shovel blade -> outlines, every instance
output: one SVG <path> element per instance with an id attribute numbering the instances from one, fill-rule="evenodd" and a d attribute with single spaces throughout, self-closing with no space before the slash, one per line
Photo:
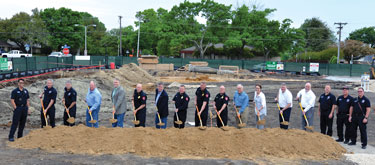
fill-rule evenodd
<path id="1" fill-rule="evenodd" d="M 75 121 L 76 120 L 72 117 L 71 117 L 67 119 L 67 122 L 71 124 L 73 124 Z"/>
<path id="2" fill-rule="evenodd" d="M 246 126 L 246 124 L 245 123 L 241 123 L 237 125 L 239 126 L 237 127 L 242 128 Z"/>
<path id="3" fill-rule="evenodd" d="M 109 119 L 110 123 L 116 123 L 117 121 L 117 119 L 110 119 L 110 121 Z"/>
<path id="4" fill-rule="evenodd" d="M 305 126 L 306 130 L 313 131 L 314 129 L 314 127 L 312 126 L 306 126 L 306 128 Z"/>
<path id="5" fill-rule="evenodd" d="M 97 122 L 96 120 L 91 120 L 88 122 L 93 124 Z"/>
<path id="6" fill-rule="evenodd" d="M 257 125 L 265 125 L 266 121 L 264 120 L 258 120 Z"/>
<path id="7" fill-rule="evenodd" d="M 133 122 L 133 124 L 138 125 L 140 124 L 140 121 L 139 120 L 135 120 L 131 122 Z"/>
<path id="8" fill-rule="evenodd" d="M 285 121 L 286 122 L 281 122 L 281 125 L 289 125 L 289 122 Z"/>
<path id="9" fill-rule="evenodd" d="M 224 131 L 228 131 L 230 129 L 226 126 L 221 126 L 223 127 L 219 127 Z"/>
<path id="10" fill-rule="evenodd" d="M 182 124 L 182 121 L 178 120 L 180 121 L 175 121 L 175 123 L 179 125 Z"/>
<path id="11" fill-rule="evenodd" d="M 159 123 L 156 125 L 160 126 L 164 126 L 166 124 L 164 123 Z"/>
<path id="12" fill-rule="evenodd" d="M 51 129 L 52 127 L 48 125 L 47 126 L 43 126 L 43 129 Z"/>
<path id="13" fill-rule="evenodd" d="M 206 127 L 202 126 L 199 126 L 199 129 L 202 130 L 206 130 Z"/>

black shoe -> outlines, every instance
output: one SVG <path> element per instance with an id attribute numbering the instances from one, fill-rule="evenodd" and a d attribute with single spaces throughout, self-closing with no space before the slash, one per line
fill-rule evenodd
<path id="1" fill-rule="evenodd" d="M 366 145 L 362 145 L 361 149 L 362 147 L 362 149 L 366 149 Z"/>
<path id="2" fill-rule="evenodd" d="M 355 142 L 351 142 L 347 145 L 356 145 L 356 143 Z"/>
<path id="3" fill-rule="evenodd" d="M 343 142 L 345 140 L 341 139 L 336 139 L 336 142 Z"/>
<path id="4" fill-rule="evenodd" d="M 14 142 L 14 138 L 9 138 L 9 140 L 10 142 Z"/>
<path id="5" fill-rule="evenodd" d="M 344 143 L 344 144 L 348 144 L 349 142 L 349 140 L 345 140 Z"/>

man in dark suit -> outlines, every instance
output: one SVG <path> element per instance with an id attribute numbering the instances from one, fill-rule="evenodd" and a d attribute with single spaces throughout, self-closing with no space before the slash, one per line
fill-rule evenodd
<path id="1" fill-rule="evenodd" d="M 159 83 L 157 89 L 156 88 L 155 101 L 155 106 L 156 104 L 157 111 L 155 119 L 156 128 L 161 129 L 159 128 L 165 129 L 167 126 L 168 108 L 168 95 L 166 91 L 165 92 L 163 83 Z M 164 125 L 162 126 L 157 125 L 159 122 L 160 124 L 158 113 L 160 116 L 161 123 L 164 123 Z"/>

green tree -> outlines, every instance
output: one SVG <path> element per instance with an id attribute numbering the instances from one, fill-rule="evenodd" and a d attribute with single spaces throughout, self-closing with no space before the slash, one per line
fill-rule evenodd
<path id="1" fill-rule="evenodd" d="M 370 55 L 375 53 L 375 49 L 368 47 L 370 46 L 366 44 L 361 41 L 353 40 L 346 40 L 343 46 L 344 59 L 347 61 L 350 61 L 351 59 L 352 54 L 354 58 L 357 59 L 367 55 Z"/>
<path id="2" fill-rule="evenodd" d="M 375 27 L 363 27 L 365 28 L 358 29 L 350 33 L 348 39 L 352 40 L 356 40 L 361 41 L 365 43 L 370 45 L 373 48 L 375 48 Z"/>
<path id="3" fill-rule="evenodd" d="M 313 17 L 315 18 L 308 19 L 307 18 L 301 26 L 300 29 L 304 31 L 305 33 L 306 46 L 304 47 L 309 51 L 320 51 L 326 49 L 331 45 L 334 43 L 335 38 L 333 33 L 327 25 L 322 21 L 318 18 Z"/>

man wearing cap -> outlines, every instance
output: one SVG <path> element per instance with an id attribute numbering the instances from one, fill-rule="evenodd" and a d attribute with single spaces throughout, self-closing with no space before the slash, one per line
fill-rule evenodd
<path id="1" fill-rule="evenodd" d="M 321 133 L 330 136 L 332 136 L 332 129 L 334 113 L 336 101 L 336 97 L 330 92 L 331 90 L 330 84 L 325 86 L 325 91 L 319 98 L 318 114 L 320 117 L 320 125 Z M 328 131 L 327 129 L 328 127 Z"/>
<path id="2" fill-rule="evenodd" d="M 357 133 L 357 127 L 359 127 L 360 133 L 361 135 L 362 149 L 366 149 L 367 143 L 367 134 L 366 127 L 368 120 L 368 116 L 369 118 L 371 104 L 367 97 L 364 96 L 364 89 L 360 86 L 357 91 L 358 93 L 358 97 L 353 100 L 349 113 L 349 123 L 350 121 L 352 125 L 351 136 L 351 141 L 348 145 L 356 145 Z"/>
<path id="3" fill-rule="evenodd" d="M 24 88 L 24 79 L 19 79 L 18 82 L 18 88 L 14 89 L 11 94 L 11 102 L 13 109 L 13 114 L 12 123 L 9 135 L 9 141 L 13 142 L 14 140 L 14 135 L 17 128 L 18 126 L 18 133 L 17 138 L 21 138 L 23 135 L 23 130 L 25 126 L 27 117 L 27 115 L 29 112 L 28 107 L 29 109 L 29 94 L 28 90 Z"/>
<path id="4" fill-rule="evenodd" d="M 351 136 L 350 135 L 350 124 L 348 120 L 349 116 L 349 112 L 351 105 L 353 101 L 353 96 L 352 98 L 349 94 L 349 89 L 346 85 L 344 88 L 343 86 L 343 95 L 342 95 L 338 97 L 336 102 L 337 108 L 337 121 L 336 119 L 337 125 L 337 131 L 338 139 L 335 141 L 339 142 L 343 142 L 344 140 L 344 144 L 348 144 L 349 141 Z M 345 135 L 343 133 L 343 128 L 345 124 Z"/>

